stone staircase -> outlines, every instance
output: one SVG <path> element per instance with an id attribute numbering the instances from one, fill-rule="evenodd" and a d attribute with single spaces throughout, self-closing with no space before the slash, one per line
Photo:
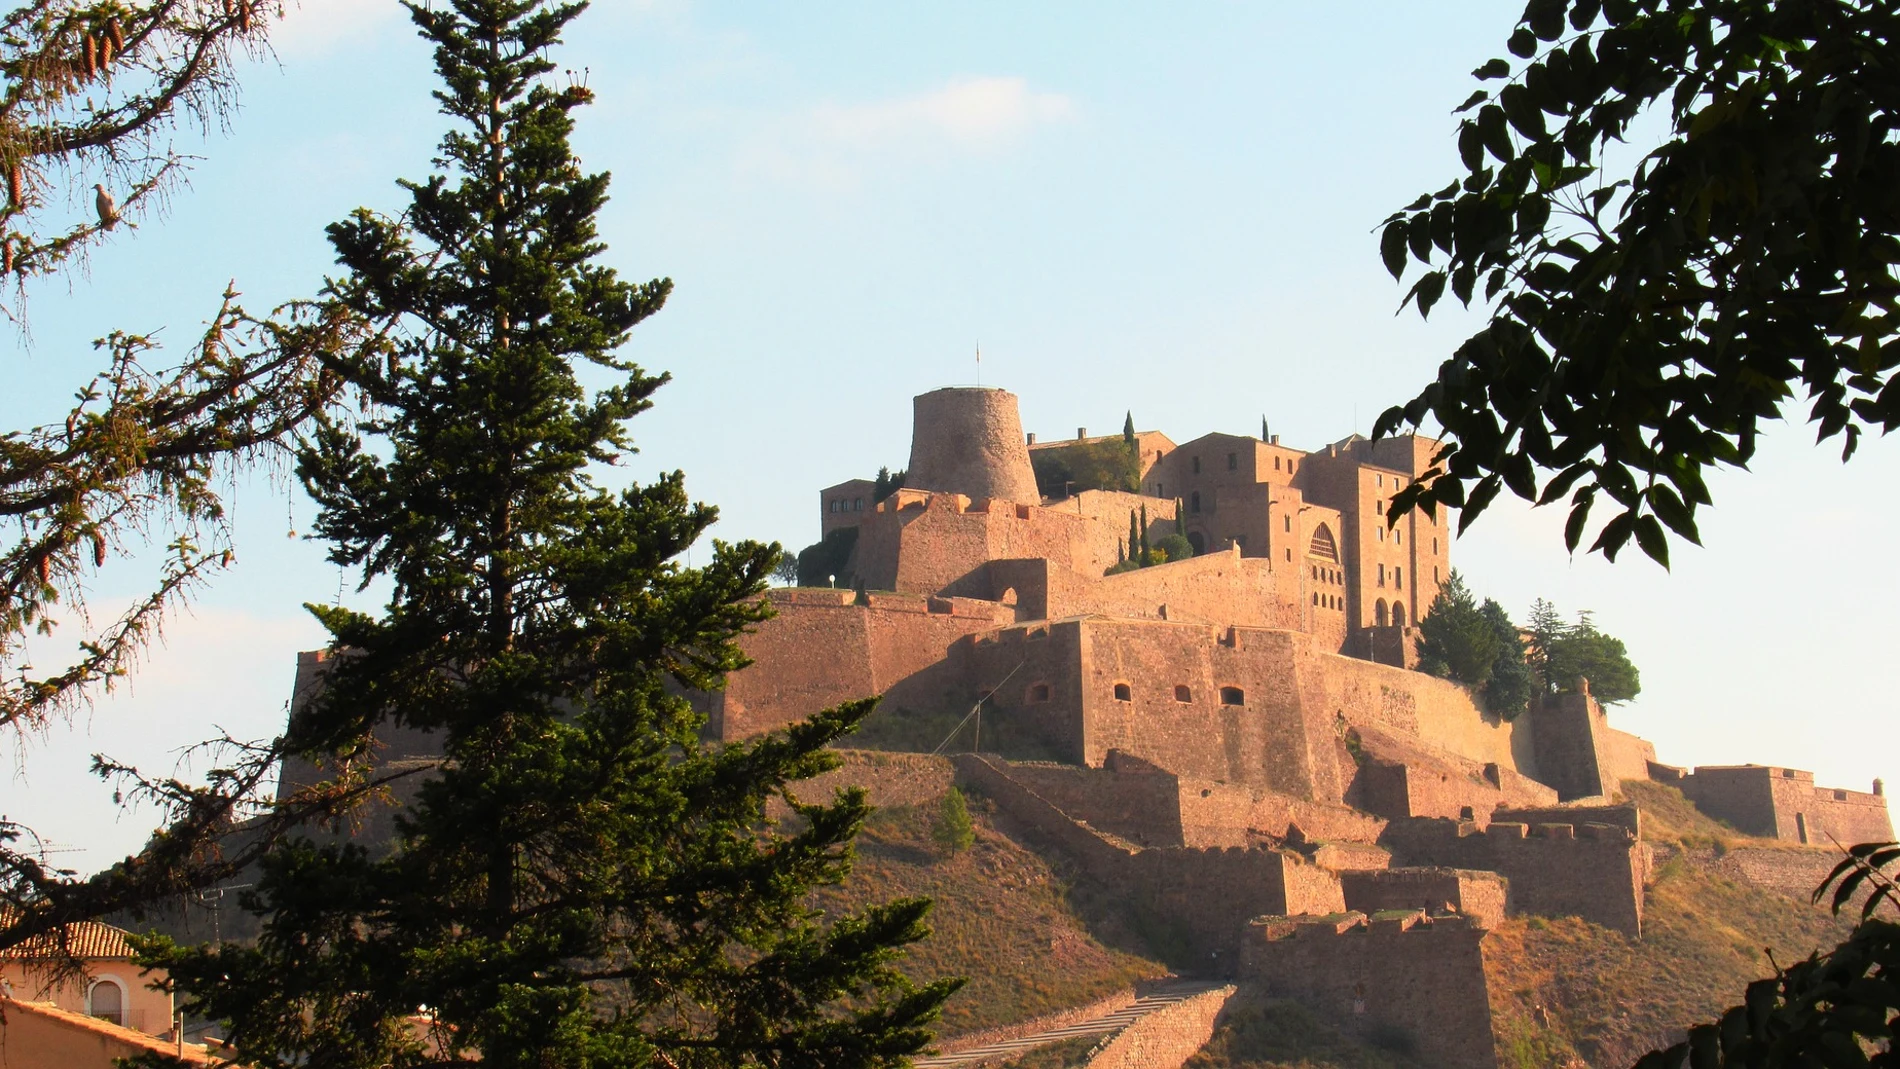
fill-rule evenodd
<path id="1" fill-rule="evenodd" d="M 918 1069 L 943 1069 L 947 1067 L 970 1066 L 1001 1059 L 1035 1048 L 1076 1037 L 1103 1036 L 1118 1033 L 1151 1014 L 1171 1007 L 1196 996 L 1223 987 L 1222 981 L 1181 979 L 1177 978 L 1156 984 L 1138 996 L 1134 1002 L 1120 1009 L 1102 1016 L 1020 1037 L 944 1054 L 916 1059 L 913 1064 Z"/>

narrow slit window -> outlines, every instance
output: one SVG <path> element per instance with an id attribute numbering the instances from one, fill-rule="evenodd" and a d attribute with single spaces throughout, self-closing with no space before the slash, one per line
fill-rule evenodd
<path id="1" fill-rule="evenodd" d="M 1132 689 L 1130 684 L 1126 683 L 1116 683 L 1113 688 L 1113 693 L 1115 700 L 1127 702 L 1132 700 Z"/>
<path id="2" fill-rule="evenodd" d="M 1190 688 L 1186 685 L 1176 685 L 1174 689 L 1175 700 L 1179 703 L 1192 703 L 1192 693 Z"/>

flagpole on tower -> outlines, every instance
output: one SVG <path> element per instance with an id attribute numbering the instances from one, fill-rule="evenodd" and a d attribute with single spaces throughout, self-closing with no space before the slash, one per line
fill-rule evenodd
<path id="1" fill-rule="evenodd" d="M 975 356 L 976 374 L 976 385 L 981 386 L 981 362 L 980 339 L 976 344 Z"/>

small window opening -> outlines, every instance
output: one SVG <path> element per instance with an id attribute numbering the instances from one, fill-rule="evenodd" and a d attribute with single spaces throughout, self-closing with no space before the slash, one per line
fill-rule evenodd
<path id="1" fill-rule="evenodd" d="M 1274 469 L 1277 471 L 1282 469 L 1281 458 L 1275 456 L 1274 461 Z"/>
<path id="2" fill-rule="evenodd" d="M 1179 703 L 1191 703 L 1192 699 L 1191 689 L 1185 685 L 1176 685 L 1174 689 L 1175 700 Z"/>
<path id="3" fill-rule="evenodd" d="M 1201 473 L 1201 460 L 1198 456 L 1191 458 L 1191 472 L 1197 475 Z"/>
<path id="4" fill-rule="evenodd" d="M 1198 514 L 1202 511 L 1201 498 L 1199 491 L 1193 491 L 1190 497 L 1190 512 Z"/>
<path id="5" fill-rule="evenodd" d="M 863 509 L 863 498 L 859 497 L 854 500 L 852 512 L 861 512 Z"/>
<path id="6" fill-rule="evenodd" d="M 1403 533 L 1402 529 L 1395 529 L 1393 533 L 1393 538 L 1395 543 L 1399 544 L 1403 544 Z"/>
<path id="7" fill-rule="evenodd" d="M 1221 687 L 1220 692 L 1221 704 L 1225 706 L 1237 706 L 1244 705 L 1245 701 L 1244 691 L 1237 687 Z"/>
<path id="8" fill-rule="evenodd" d="M 1227 456 L 1227 470 L 1232 471 L 1237 470 L 1237 454 L 1230 452 Z"/>
<path id="9" fill-rule="evenodd" d="M 1027 696 L 1027 701 L 1032 704 L 1047 703 L 1051 697 L 1051 687 L 1049 683 L 1041 682 L 1029 685 Z"/>
<path id="10" fill-rule="evenodd" d="M 1403 589 L 1402 572 L 1402 567 L 1395 566 L 1393 570 L 1393 584 L 1396 589 Z"/>
<path id="11" fill-rule="evenodd" d="M 1291 527 L 1290 516 L 1283 516 L 1283 531 L 1290 533 Z"/>
<path id="12" fill-rule="evenodd" d="M 1386 568 L 1384 564 L 1377 565 L 1377 585 L 1382 587 L 1386 585 Z"/>
<path id="13" fill-rule="evenodd" d="M 1385 530 L 1382 526 L 1375 528 L 1375 532 L 1377 541 L 1384 542 L 1385 540 Z"/>
<path id="14" fill-rule="evenodd" d="M 1132 701 L 1132 689 L 1129 683 L 1116 683 L 1113 688 L 1113 693 L 1115 700 L 1122 701 Z"/>

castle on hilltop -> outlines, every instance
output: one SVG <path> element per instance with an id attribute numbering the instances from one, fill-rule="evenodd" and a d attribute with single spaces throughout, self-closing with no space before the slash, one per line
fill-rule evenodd
<path id="1" fill-rule="evenodd" d="M 1783 879 L 1804 894 L 1834 860 L 1816 846 L 1893 838 L 1884 793 L 1818 787 L 1809 772 L 1757 765 L 1685 769 L 1659 763 L 1651 743 L 1613 727 L 1583 680 L 1574 693 L 1546 697 L 1509 722 L 1482 710 L 1463 686 L 1413 670 L 1418 624 L 1451 571 L 1449 516 L 1384 518 L 1393 495 L 1427 470 L 1438 443 L 1412 435 L 1373 442 L 1354 436 L 1308 453 L 1266 438 L 1210 434 L 1178 446 L 1158 431 L 1040 443 L 1022 431 L 1015 396 L 997 388 L 950 388 L 919 395 L 905 485 L 856 478 L 820 492 L 822 544 L 841 550 L 842 586 L 769 590 L 773 614 L 741 639 L 750 663 L 714 692 L 693 694 L 712 741 L 742 741 L 847 701 L 882 696 L 853 745 L 874 749 L 801 791 L 857 782 L 879 799 L 878 777 L 949 778 L 989 799 L 1000 821 L 1111 890 L 1143 925 L 1200 966 L 1306 1003 L 1353 1032 L 1404 1036 L 1424 1065 L 1496 1067 L 1487 959 L 1491 930 L 1508 914 L 1571 915 L 1640 940 L 1653 862 L 1640 811 L 1621 797 L 1634 781 L 1662 783 L 1737 831 L 1778 841 L 1754 870 L 1735 860 L 1738 879 Z M 1036 462 L 1105 446 L 1133 449 L 1132 491 L 1038 487 Z M 439 760 L 424 732 L 379 732 L 384 764 Z M 1181 535 L 1193 555 L 1137 568 L 1123 562 L 1147 535 Z M 295 707 L 321 680 L 325 653 L 300 659 Z M 289 792 L 318 773 L 289 761 L 281 790 Z M 392 832 L 384 812 L 362 834 L 385 841 Z"/>

